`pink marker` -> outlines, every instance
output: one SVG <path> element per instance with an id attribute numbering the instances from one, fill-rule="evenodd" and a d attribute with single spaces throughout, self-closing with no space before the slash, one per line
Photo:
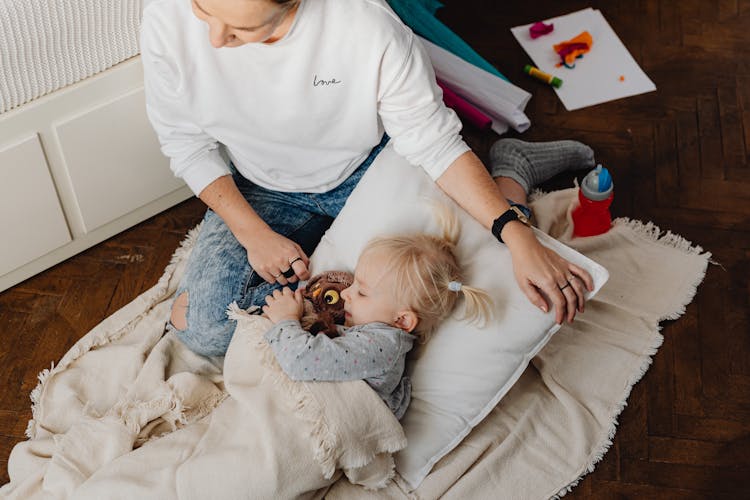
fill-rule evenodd
<path id="1" fill-rule="evenodd" d="M 457 114 L 478 129 L 483 130 L 489 129 L 492 125 L 492 120 L 487 116 L 461 97 L 448 87 L 446 83 L 438 79 L 437 83 L 443 91 L 443 99 L 446 105 L 455 110 Z"/>

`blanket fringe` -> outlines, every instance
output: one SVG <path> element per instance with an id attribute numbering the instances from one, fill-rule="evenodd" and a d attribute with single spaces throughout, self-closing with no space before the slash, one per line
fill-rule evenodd
<path id="1" fill-rule="evenodd" d="M 261 335 L 255 339 L 253 346 L 259 353 L 263 365 L 274 369 L 264 370 L 264 379 L 268 379 L 282 392 L 291 396 L 296 414 L 302 419 L 312 424 L 311 436 L 313 444 L 313 457 L 320 465 L 325 479 L 331 479 L 339 465 L 339 459 L 341 455 L 338 437 L 330 428 L 321 407 L 321 403 L 315 397 L 306 387 L 307 383 L 295 382 L 288 377 L 278 365 L 275 356 L 265 340 Z M 373 450 L 369 453 L 359 453 L 353 456 L 348 454 L 346 468 L 356 468 L 366 466 L 380 453 L 394 453 L 406 447 L 406 438 L 399 439 L 395 438 L 384 442 L 380 448 Z M 227 310 L 228 317 L 236 321 L 241 321 L 251 317 L 248 313 L 240 308 L 236 303 L 231 303 Z M 390 468 L 388 480 L 383 482 L 382 487 L 386 485 L 395 473 L 395 461 Z"/>
<path id="2" fill-rule="evenodd" d="M 657 226 L 651 222 L 646 223 L 636 220 L 625 218 L 619 218 L 614 221 L 615 226 L 621 226 L 629 228 L 637 235 L 668 247 L 676 249 L 686 254 L 700 256 L 705 258 L 706 264 L 697 275 L 695 280 L 688 287 L 681 303 L 679 303 L 674 311 L 660 318 L 659 321 L 668 320 L 675 320 L 682 316 L 686 311 L 687 305 L 691 303 L 697 291 L 698 287 L 703 280 L 709 263 L 719 264 L 711 259 L 711 253 L 706 251 L 700 246 L 694 244 L 680 235 L 667 231 L 663 231 Z"/>
<path id="3" fill-rule="evenodd" d="M 44 391 L 51 377 L 66 369 L 74 362 L 89 351 L 95 348 L 117 340 L 132 331 L 135 327 L 151 310 L 154 306 L 162 301 L 167 296 L 171 279 L 178 264 L 188 256 L 196 240 L 200 230 L 201 224 L 190 230 L 173 254 L 168 265 L 155 286 L 146 293 L 150 293 L 155 290 L 156 294 L 150 301 L 145 310 L 126 323 L 122 328 L 107 335 L 84 336 L 66 353 L 57 365 L 52 364 L 51 368 L 42 370 L 38 376 L 39 381 L 36 387 L 30 392 L 32 419 L 28 422 L 25 434 L 30 439 L 35 439 L 39 414 L 39 405 L 42 399 Z"/>
<path id="4" fill-rule="evenodd" d="M 174 431 L 178 423 L 184 423 L 183 410 L 182 402 L 172 391 L 160 398 L 146 401 L 134 400 L 125 401 L 116 405 L 107 412 L 106 416 L 113 417 L 117 419 L 130 430 L 135 437 L 140 433 L 142 426 L 152 420 L 149 416 L 156 418 L 160 416 L 171 425 Z"/>
<path id="5" fill-rule="evenodd" d="M 211 395 L 195 406 L 186 405 L 181 397 L 170 387 L 168 393 L 160 397 L 147 401 L 131 400 L 120 403 L 110 409 L 105 415 L 115 418 L 128 428 L 135 437 L 134 449 L 147 442 L 157 439 L 173 432 L 179 428 L 199 420 L 208 414 L 229 396 L 226 392 Z M 140 436 L 143 427 L 160 418 L 169 425 L 170 430 L 157 434 Z"/>
<path id="6" fill-rule="evenodd" d="M 396 452 L 394 450 L 388 457 L 389 464 L 388 466 L 389 470 L 387 475 L 380 481 L 374 484 L 363 485 L 364 489 L 368 491 L 375 491 L 380 490 L 388 486 L 389 483 L 394 480 L 396 474 L 395 461 L 392 454 Z"/>
<path id="7" fill-rule="evenodd" d="M 638 220 L 627 218 L 618 218 L 613 221 L 613 225 L 617 226 L 622 225 L 628 227 L 636 234 L 644 237 L 656 242 L 679 250 L 686 253 L 700 255 L 704 254 L 704 250 L 699 246 L 694 244 L 680 235 L 667 231 L 662 231 L 658 226 L 651 222 L 644 223 Z M 705 254 L 710 258 L 710 253 Z"/>
<path id="8" fill-rule="evenodd" d="M 36 411 L 37 405 L 41 398 L 42 388 L 50 375 L 55 368 L 54 361 L 51 364 L 50 368 L 43 369 L 37 376 L 38 382 L 36 386 L 31 392 L 29 397 L 32 403 L 32 419 L 29 420 L 25 432 L 26 437 L 30 439 L 34 437 L 36 433 Z"/>
<path id="9" fill-rule="evenodd" d="M 652 344 L 642 355 L 644 358 L 636 374 L 628 381 L 628 385 L 620 402 L 615 405 L 610 413 L 610 418 L 611 422 L 606 435 L 601 441 L 589 458 L 588 464 L 578 478 L 573 481 L 564 487 L 556 494 L 551 497 L 553 500 L 557 500 L 564 496 L 575 488 L 586 475 L 594 471 L 596 466 L 604 457 L 612 445 L 619 423 L 619 416 L 627 405 L 627 400 L 634 386 L 643 377 L 650 367 L 653 361 L 653 357 L 661 346 L 664 339 L 662 335 L 658 333 Z"/>
<path id="10" fill-rule="evenodd" d="M 676 320 L 686 312 L 687 305 L 691 303 L 697 291 L 698 287 L 704 279 L 708 263 L 712 263 L 710 252 L 706 252 L 699 246 L 693 244 L 683 237 L 670 231 L 663 232 L 659 227 L 650 222 L 646 223 L 626 218 L 619 218 L 614 221 L 614 225 L 627 227 L 640 236 L 691 255 L 697 255 L 705 258 L 706 264 L 690 284 L 675 310 L 658 319 L 657 323 L 666 320 Z M 551 497 L 556 500 L 564 496 L 577 486 L 584 476 L 594 471 L 596 466 L 602 459 L 611 446 L 617 429 L 619 416 L 627 404 L 627 400 L 634 386 L 648 370 L 653 361 L 653 357 L 661 346 L 664 338 L 661 333 L 657 333 L 652 344 L 645 352 L 641 354 L 642 362 L 637 372 L 629 381 L 620 402 L 611 409 L 610 416 L 611 423 L 605 436 L 594 449 L 593 453 L 589 457 L 588 464 L 577 479 L 568 484 Z M 657 326 L 659 332 L 662 326 Z"/>

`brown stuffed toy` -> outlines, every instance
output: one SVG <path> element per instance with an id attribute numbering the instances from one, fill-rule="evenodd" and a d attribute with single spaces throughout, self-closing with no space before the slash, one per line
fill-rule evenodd
<path id="1" fill-rule="evenodd" d="M 307 331 L 314 335 L 322 332 L 330 337 L 339 336 L 336 325 L 344 325 L 345 316 L 343 306 L 345 301 L 341 298 L 341 291 L 349 287 L 353 282 L 353 275 L 345 271 L 328 271 L 313 276 L 308 282 L 303 292 L 304 306 L 304 312 L 300 322 L 301 326 Z"/>

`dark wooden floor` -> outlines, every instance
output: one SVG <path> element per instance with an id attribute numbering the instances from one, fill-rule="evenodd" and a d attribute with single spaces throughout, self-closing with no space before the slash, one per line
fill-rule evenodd
<path id="1" fill-rule="evenodd" d="M 527 140 L 578 139 L 592 146 L 615 178 L 614 214 L 653 222 L 707 248 L 722 266 L 711 266 L 696 297 L 681 319 L 663 324 L 664 343 L 645 377 L 633 390 L 611 450 L 568 498 L 750 498 L 750 338 L 748 325 L 750 278 L 750 0 L 527 1 L 449 0 L 438 16 L 516 83 L 535 95 L 526 110 L 534 126 L 522 136 Z M 38 372 L 60 358 L 71 345 L 97 323 L 155 283 L 184 233 L 198 221 L 203 210 L 199 201 L 191 200 L 0 294 L 0 482 L 7 482 L 7 457 L 13 445 L 21 439 L 30 415 L 28 395 L 35 385 Z M 656 92 L 567 113 L 549 87 L 523 76 L 521 68 L 530 61 L 507 29 L 513 26 L 589 7 L 599 8 L 658 88 Z M 482 156 L 495 137 L 466 129 L 467 139 Z M 551 182 L 549 188 L 571 186 L 571 176 Z"/>

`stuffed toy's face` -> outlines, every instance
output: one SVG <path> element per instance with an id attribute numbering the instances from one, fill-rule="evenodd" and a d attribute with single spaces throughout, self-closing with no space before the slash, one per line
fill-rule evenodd
<path id="1" fill-rule="evenodd" d="M 312 334 L 323 333 L 333 337 L 338 335 L 336 325 L 344 325 L 344 319 L 343 300 L 340 292 L 353 284 L 353 274 L 343 271 L 328 271 L 313 276 L 308 282 L 303 294 L 305 301 L 305 313 L 301 321 L 303 327 Z"/>

